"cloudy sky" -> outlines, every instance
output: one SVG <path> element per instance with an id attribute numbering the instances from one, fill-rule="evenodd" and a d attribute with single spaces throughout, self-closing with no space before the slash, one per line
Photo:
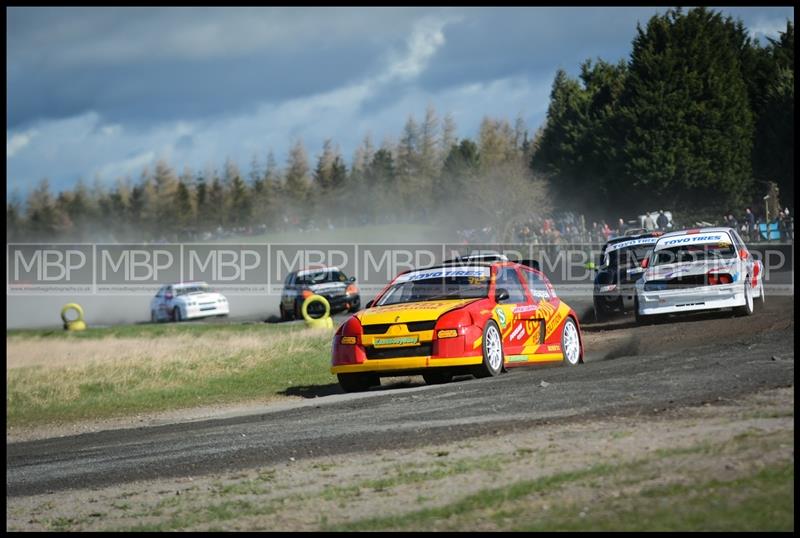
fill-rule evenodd
<path id="1" fill-rule="evenodd" d="M 81 176 L 90 183 L 97 178 L 110 184 L 125 174 L 136 180 L 144 167 L 163 157 L 180 172 L 186 165 L 196 172 L 210 166 L 220 168 L 228 156 L 247 172 L 254 157 L 263 165 L 271 148 L 280 166 L 285 165 L 288 149 L 296 140 L 302 140 L 312 160 L 318 156 L 326 137 L 338 144 L 349 165 L 354 151 L 368 132 L 377 146 L 387 137 L 398 137 L 409 114 L 421 121 L 428 103 L 442 116 L 449 111 L 455 119 L 460 137 L 474 137 L 483 116 L 513 120 L 521 114 L 532 132 L 544 121 L 553 77 L 559 67 L 576 76 L 580 63 L 590 57 L 615 62 L 629 56 L 636 26 L 666 8 L 549 8 L 515 8 L 7 8 L 7 195 L 16 189 L 22 194 L 46 176 L 56 191 L 71 187 Z M 775 37 L 793 17 L 792 7 L 713 8 L 741 20 L 756 38 Z"/>

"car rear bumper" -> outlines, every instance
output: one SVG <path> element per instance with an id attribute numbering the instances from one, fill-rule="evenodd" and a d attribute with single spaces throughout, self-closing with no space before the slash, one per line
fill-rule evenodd
<path id="1" fill-rule="evenodd" d="M 363 363 L 334 365 L 331 369 L 332 374 L 345 373 L 372 372 L 386 375 L 393 373 L 412 375 L 411 373 L 422 371 L 432 368 L 469 366 L 481 364 L 483 360 L 482 356 L 443 358 L 428 356 L 381 359 L 365 359 Z"/>
<path id="2" fill-rule="evenodd" d="M 652 315 L 676 313 L 692 311 L 720 309 L 737 307 L 745 305 L 745 297 L 741 283 L 726 285 L 707 286 L 676 290 L 667 290 L 646 292 L 640 290 L 638 297 L 640 315 Z"/>
<path id="3" fill-rule="evenodd" d="M 615 308 L 619 306 L 620 300 L 624 310 L 632 310 L 636 291 L 634 284 L 625 284 L 620 287 L 615 288 L 614 290 L 603 292 L 595 289 L 593 293 L 595 304 L 603 306 L 607 308 Z"/>

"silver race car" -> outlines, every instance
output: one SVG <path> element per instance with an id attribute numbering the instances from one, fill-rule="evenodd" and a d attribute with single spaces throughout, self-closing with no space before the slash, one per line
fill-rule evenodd
<path id="1" fill-rule="evenodd" d="M 754 298 L 765 300 L 763 284 L 763 266 L 761 261 L 754 258 L 736 231 L 728 227 L 713 227 L 670 232 L 660 237 L 653 248 L 653 252 L 641 262 L 645 271 L 636 284 L 635 310 L 637 322 L 655 321 L 667 314 L 732 308 L 739 315 L 751 315 L 754 310 Z"/>

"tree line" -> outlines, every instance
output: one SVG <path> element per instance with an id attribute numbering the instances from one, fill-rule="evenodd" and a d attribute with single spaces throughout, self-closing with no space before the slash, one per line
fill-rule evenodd
<path id="1" fill-rule="evenodd" d="M 421 123 L 410 114 L 397 141 L 387 136 L 378 148 L 368 133 L 356 150 L 349 168 L 338 146 L 329 138 L 313 163 L 301 139 L 295 142 L 288 153 L 285 166 L 279 166 L 271 150 L 263 163 L 254 156 L 246 176 L 232 159 L 227 159 L 221 169 L 211 168 L 196 173 L 185 167 L 180 174 L 165 160 L 159 160 L 152 169 L 146 166 L 135 182 L 128 177 L 119 179 L 112 187 L 106 187 L 97 179 L 90 189 L 82 179 L 72 189 L 53 194 L 48 179 L 42 180 L 23 203 L 13 197 L 7 205 L 8 240 L 178 240 L 218 236 L 218 232 L 253 233 L 390 222 L 440 222 L 459 226 L 495 224 L 503 229 L 508 218 L 491 198 L 513 198 L 512 190 L 522 194 L 529 204 L 521 206 L 516 199 L 518 216 L 547 210 L 547 199 L 542 180 L 535 179 L 527 165 L 531 147 L 524 119 L 518 118 L 513 127 L 504 119 L 483 118 L 476 141 L 458 138 L 454 119 L 450 113 L 440 119 L 433 105 L 428 107 Z"/>
<path id="2" fill-rule="evenodd" d="M 666 209 L 691 211 L 718 217 L 723 212 L 759 202 L 768 189 L 768 181 L 777 183 L 784 205 L 793 201 L 793 80 L 793 23 L 787 20 L 786 29 L 764 46 L 752 38 L 742 23 L 703 7 L 685 12 L 679 8 L 652 17 L 644 27 L 638 25 L 629 60 L 610 63 L 601 59 L 584 61 L 577 81 L 560 69 L 554 80 L 546 124 L 530 166 L 550 178 L 559 203 L 589 211 L 598 205 L 620 212 Z"/>
<path id="3" fill-rule="evenodd" d="M 585 213 L 590 218 L 637 214 L 645 210 L 699 211 L 713 216 L 760 200 L 770 180 L 778 184 L 781 200 L 793 201 L 793 23 L 764 46 L 752 39 L 743 24 L 702 7 L 685 12 L 680 7 L 652 17 L 644 27 L 638 24 L 629 61 L 587 60 L 581 65 L 578 81 L 559 70 L 555 77 L 545 124 L 532 137 L 521 115 L 513 124 L 506 119 L 484 117 L 475 139 L 459 138 L 452 114 L 441 117 L 430 105 L 419 123 L 411 114 L 397 138 L 386 137 L 378 147 L 368 133 L 347 165 L 337 144 L 329 138 L 312 162 L 301 140 L 294 143 L 281 167 L 270 150 L 264 163 L 254 156 L 246 175 L 231 158 L 219 169 L 177 171 L 164 159 L 144 169 L 136 180 L 125 176 L 109 187 L 98 180 L 90 187 L 80 180 L 73 189 L 53 194 L 44 178 L 24 201 L 13 193 L 7 204 L 7 240 L 182 240 L 229 229 L 239 233 L 388 222 L 431 222 L 463 227 L 491 226 L 503 241 L 515 224 L 546 216 L 553 207 Z"/>

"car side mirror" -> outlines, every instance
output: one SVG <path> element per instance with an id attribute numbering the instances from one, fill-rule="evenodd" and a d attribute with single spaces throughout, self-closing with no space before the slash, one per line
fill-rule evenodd
<path id="1" fill-rule="evenodd" d="M 739 252 L 739 256 L 741 260 L 747 260 L 748 258 L 748 251 L 744 249 L 740 249 Z"/>
<path id="2" fill-rule="evenodd" d="M 356 281 L 356 277 L 353 276 L 348 279 L 349 284 L 350 283 L 354 283 Z"/>
<path id="3" fill-rule="evenodd" d="M 374 300 L 371 300 L 367 302 L 365 308 L 369 308 L 374 304 Z"/>
<path id="4" fill-rule="evenodd" d="M 598 270 L 598 269 L 595 263 L 591 261 L 585 264 L 585 268 L 591 270 Z"/>
<path id="5" fill-rule="evenodd" d="M 649 259 L 648 257 L 644 257 L 641 263 L 641 268 L 646 270 L 649 264 Z"/>
<path id="6" fill-rule="evenodd" d="M 495 296 L 495 300 L 497 303 L 501 303 L 501 302 L 509 299 L 509 294 L 507 290 L 503 288 L 498 288 L 496 291 Z"/>

